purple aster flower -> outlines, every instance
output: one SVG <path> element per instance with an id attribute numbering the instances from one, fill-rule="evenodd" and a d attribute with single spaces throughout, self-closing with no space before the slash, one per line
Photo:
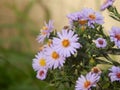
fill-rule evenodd
<path id="1" fill-rule="evenodd" d="M 97 38 L 99 39 L 95 40 L 96 47 L 101 48 L 105 48 L 107 44 L 106 40 L 102 38 Z"/>
<path id="2" fill-rule="evenodd" d="M 111 6 L 112 6 L 115 0 L 105 0 L 104 4 L 101 6 L 101 11 L 102 11 Z"/>
<path id="3" fill-rule="evenodd" d="M 94 10 L 89 8 L 86 8 L 84 9 L 81 11 L 82 15 L 84 15 L 84 18 L 85 16 L 88 20 L 88 26 L 92 27 L 93 28 L 94 28 L 94 24 L 100 24 L 100 25 L 104 23 L 103 18 L 103 17 L 99 12 L 95 12 Z"/>
<path id="4" fill-rule="evenodd" d="M 108 76 L 110 77 L 111 81 L 111 82 L 116 81 L 120 81 L 120 67 L 114 66 L 110 69 L 110 72 Z"/>
<path id="5" fill-rule="evenodd" d="M 74 53 L 78 51 L 75 49 L 79 49 L 81 46 L 79 42 L 78 41 L 79 38 L 77 34 L 74 34 L 74 31 L 70 30 L 65 30 L 63 29 L 62 31 L 57 33 L 58 37 L 59 38 L 53 38 L 53 44 L 60 55 L 64 55 L 62 56 L 67 57 L 71 56 L 71 54 L 76 54 Z"/>
<path id="6" fill-rule="evenodd" d="M 52 46 L 48 48 L 46 48 L 46 52 L 45 53 L 47 57 L 46 56 L 47 60 L 47 63 L 49 68 L 51 69 L 54 68 L 52 69 L 61 68 L 65 62 L 65 57 L 64 56 L 59 54 L 53 46 Z"/>
<path id="7" fill-rule="evenodd" d="M 53 21 L 50 20 L 47 25 L 47 23 L 45 21 L 45 26 L 41 29 L 40 34 L 41 35 L 38 35 L 37 39 L 39 43 L 43 43 L 45 38 L 49 38 L 50 34 L 53 30 L 54 26 L 53 25 Z"/>
<path id="8" fill-rule="evenodd" d="M 110 32 L 110 38 L 112 42 L 113 40 L 115 44 L 119 49 L 120 47 L 120 28 L 118 27 L 112 27 L 112 28 Z"/>
<path id="9" fill-rule="evenodd" d="M 47 70 L 45 69 L 41 69 L 37 71 L 37 75 L 36 76 L 38 79 L 43 80 L 46 78 L 47 74 Z"/>
<path id="10" fill-rule="evenodd" d="M 76 82 L 75 90 L 92 90 L 89 88 L 94 87 L 95 87 L 97 82 L 99 81 L 100 77 L 100 76 L 96 74 L 92 74 L 91 72 L 89 73 L 84 77 L 83 75 L 80 76 Z"/>
<path id="11" fill-rule="evenodd" d="M 32 66 L 35 71 L 37 71 L 41 69 L 41 68 L 44 69 L 48 69 L 48 66 L 46 62 L 46 57 L 44 53 L 42 52 L 38 52 L 38 54 L 34 56 L 36 57 L 33 59 L 33 63 Z"/>

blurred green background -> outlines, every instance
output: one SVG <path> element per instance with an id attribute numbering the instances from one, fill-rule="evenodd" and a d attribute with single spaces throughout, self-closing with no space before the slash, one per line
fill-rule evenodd
<path id="1" fill-rule="evenodd" d="M 37 0 L 0 0 L 0 43 L 0 90 L 55 90 L 50 85 L 45 82 L 36 79 L 36 73 L 33 71 L 32 66 L 32 60 L 37 51 L 37 49 L 39 45 L 37 45 L 36 37 L 39 33 L 39 28 L 41 27 L 37 24 L 39 23 L 39 24 L 43 25 L 43 20 L 47 20 L 50 18 L 50 14 L 47 7 L 46 8 L 42 2 L 43 1 Z M 31 12 L 36 3 L 40 6 L 44 14 L 45 15 L 38 14 L 42 17 L 40 19 L 39 17 L 39 22 L 35 21 L 30 15 Z M 38 8 L 37 11 L 37 12 L 41 12 Z"/>
<path id="2" fill-rule="evenodd" d="M 33 71 L 32 66 L 32 60 L 37 52 L 38 50 L 39 45 L 36 40 L 37 35 L 39 34 L 39 30 L 42 26 L 44 23 L 44 21 L 48 21 L 49 19 L 53 19 L 55 23 L 54 22 L 55 27 L 59 30 L 65 25 L 68 25 L 68 21 L 66 17 L 66 15 L 72 12 L 81 10 L 82 8 L 87 7 L 93 8 L 95 10 L 99 11 L 101 3 L 103 3 L 99 0 L 92 0 L 93 4 L 88 4 L 92 1 L 90 0 L 75 0 L 73 4 L 73 0 L 22 0 L 0 0 L 0 90 L 62 90 L 60 89 L 66 90 L 68 90 L 62 87 L 58 89 L 57 87 L 57 89 L 50 85 L 46 82 L 36 79 L 36 73 Z M 107 23 L 104 24 L 106 30 L 108 30 L 110 25 L 120 25 L 116 22 L 112 21 L 112 19 L 106 17 L 105 20 Z M 107 16 L 106 11 L 102 15 Z M 116 4 L 117 6 L 117 1 Z"/>

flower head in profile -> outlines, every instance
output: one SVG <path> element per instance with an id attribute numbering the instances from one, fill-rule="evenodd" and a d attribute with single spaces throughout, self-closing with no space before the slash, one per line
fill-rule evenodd
<path id="1" fill-rule="evenodd" d="M 68 14 L 67 17 L 71 22 L 78 21 L 80 17 L 80 12 L 76 12 L 74 13 Z"/>
<path id="2" fill-rule="evenodd" d="M 44 80 L 46 78 L 47 74 L 47 70 L 45 69 L 39 69 L 37 72 L 37 73 L 36 77 L 41 80 Z"/>
<path id="3" fill-rule="evenodd" d="M 99 38 L 95 40 L 96 47 L 101 48 L 105 48 L 107 44 L 106 40 L 102 38 Z"/>
<path id="4" fill-rule="evenodd" d="M 87 23 L 87 19 L 84 14 L 86 13 L 76 12 L 74 13 L 70 13 L 72 14 L 67 15 L 68 20 L 69 18 L 70 23 L 77 22 L 78 22 L 80 26 L 86 25 Z"/>
<path id="5" fill-rule="evenodd" d="M 113 40 L 115 44 L 119 49 L 120 47 L 120 28 L 116 27 L 112 27 L 112 30 L 110 32 L 110 38 L 112 42 Z"/>
<path id="6" fill-rule="evenodd" d="M 91 70 L 91 74 L 92 73 L 100 75 L 102 72 L 100 69 L 101 68 L 95 67 L 94 66 Z"/>
<path id="7" fill-rule="evenodd" d="M 77 34 L 73 33 L 75 32 L 71 30 L 65 30 L 63 29 L 62 31 L 57 33 L 58 37 L 57 38 L 53 38 L 53 45 L 54 45 L 56 50 L 59 54 L 65 56 L 63 57 L 68 57 L 72 55 L 70 54 L 75 54 L 76 51 L 77 53 L 77 48 L 78 50 L 81 46 L 79 42 L 78 41 L 79 38 Z"/>
<path id="8" fill-rule="evenodd" d="M 110 71 L 109 76 L 111 80 L 111 82 L 116 81 L 120 81 L 120 67 L 114 66 L 110 69 L 109 68 Z"/>
<path id="9" fill-rule="evenodd" d="M 40 33 L 37 38 L 37 39 L 39 43 L 44 43 L 42 42 L 46 39 L 44 38 L 49 38 L 50 34 L 53 30 L 54 26 L 53 25 L 53 21 L 50 20 L 47 25 L 47 23 L 46 22 L 44 27 L 43 25 L 43 27 L 40 32 Z"/>
<path id="10" fill-rule="evenodd" d="M 94 28 L 94 24 L 98 24 L 102 25 L 104 23 L 103 18 L 103 16 L 98 12 L 93 11 L 95 10 L 88 8 L 83 9 L 81 12 L 83 16 L 84 14 L 84 18 L 85 16 L 88 20 L 88 26 L 92 27 L 93 28 Z"/>
<path id="11" fill-rule="evenodd" d="M 91 87 L 95 87 L 97 82 L 99 81 L 100 77 L 100 76 L 96 74 L 92 74 L 90 71 L 86 76 L 81 75 L 76 82 L 75 90 L 90 90 Z"/>
<path id="12" fill-rule="evenodd" d="M 47 69 L 48 67 L 46 61 L 46 57 L 44 53 L 42 52 L 38 52 L 38 53 L 33 60 L 33 62 L 32 66 L 35 71 L 37 71 L 41 69 L 42 68 Z"/>
<path id="13" fill-rule="evenodd" d="M 57 52 L 55 48 L 51 46 L 52 47 L 47 48 L 45 53 L 47 57 L 46 56 L 47 60 L 48 67 L 52 69 L 53 67 L 53 69 L 60 68 L 62 67 L 65 62 L 65 57 L 64 56 L 59 54 L 58 51 Z"/>
<path id="14" fill-rule="evenodd" d="M 101 7 L 101 11 L 102 11 L 111 6 L 112 6 L 115 0 L 105 0 L 105 1 Z"/>

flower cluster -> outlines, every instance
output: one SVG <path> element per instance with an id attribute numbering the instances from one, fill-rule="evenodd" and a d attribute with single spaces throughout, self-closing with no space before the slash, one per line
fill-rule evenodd
<path id="1" fill-rule="evenodd" d="M 64 84 L 70 88 L 74 87 L 75 90 L 105 90 L 109 88 L 112 88 L 111 90 L 115 90 L 120 89 L 119 85 L 120 83 L 120 63 L 114 60 L 109 56 L 112 55 L 120 55 L 120 28 L 118 27 L 111 27 L 111 30 L 109 30 L 109 35 L 107 35 L 103 32 L 104 30 L 103 26 L 101 25 L 104 23 L 104 19 L 102 15 L 98 12 L 94 11 L 93 9 L 85 8 L 78 12 L 73 13 L 66 16 L 68 17 L 70 25 L 66 26 L 61 30 L 57 32 L 54 28 L 53 21 L 51 20 L 47 23 L 45 23 L 45 26 L 40 30 L 40 34 L 38 35 L 37 40 L 41 45 L 37 54 L 33 60 L 32 64 L 33 68 L 37 73 L 36 77 L 41 80 L 45 80 L 50 82 L 56 86 L 57 87 L 61 86 L 60 85 L 60 84 Z M 103 10 L 107 9 L 112 13 L 111 17 L 118 21 L 120 21 L 120 15 L 115 7 L 112 7 L 112 5 L 115 0 L 108 0 L 101 6 L 101 10 Z M 108 65 L 108 67 L 104 66 L 105 67 L 102 71 L 102 68 L 97 66 L 100 64 L 104 65 L 104 64 Z M 108 83 L 107 86 L 106 85 L 105 87 L 106 83 Z M 113 88 L 113 86 L 117 86 L 115 87 Z"/>
<path id="2" fill-rule="evenodd" d="M 77 34 L 75 34 L 75 32 L 71 30 L 66 30 L 64 29 L 60 32 L 58 32 L 56 37 L 53 37 L 51 41 L 48 40 L 48 43 L 50 44 L 45 44 L 41 50 L 41 51 L 37 52 L 39 53 L 37 54 L 35 59 L 33 59 L 33 63 L 32 65 L 34 70 L 38 72 L 37 77 L 38 78 L 42 80 L 46 78 L 46 73 L 48 69 L 54 69 L 63 67 L 63 63 L 64 64 L 67 57 L 69 57 L 77 52 L 77 48 L 78 50 L 81 46 L 80 42 L 79 44 L 78 42 L 79 38 Z M 39 43 L 43 43 L 47 38 L 49 38 L 50 33 L 54 30 L 52 29 L 53 25 L 53 22 L 51 21 L 48 22 L 50 23 L 46 24 L 45 29 L 42 29 L 40 34 L 37 39 Z M 43 33 L 44 32 L 46 33 Z"/>
<path id="3" fill-rule="evenodd" d="M 99 13 L 94 11 L 94 10 L 87 8 L 84 9 L 79 12 L 77 12 L 70 14 L 67 16 L 69 20 L 71 25 L 73 26 L 73 23 L 76 22 L 80 24 L 77 26 L 81 26 L 82 29 L 84 29 L 88 26 L 92 27 L 93 29 L 94 27 L 95 22 L 96 24 L 100 24 L 100 25 L 104 23 L 103 18 L 103 16 Z"/>

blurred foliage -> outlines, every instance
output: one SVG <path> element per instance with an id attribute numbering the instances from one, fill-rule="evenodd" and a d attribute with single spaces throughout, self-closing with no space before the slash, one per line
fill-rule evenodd
<path id="1" fill-rule="evenodd" d="M 24 10 L 19 10 L 19 9 L 15 3 L 11 4 L 7 3 L 5 3 L 5 7 L 9 8 L 9 10 L 13 12 L 15 16 L 16 19 L 14 23 L 8 23 L 0 24 L 0 90 L 57 90 L 52 86 L 50 85 L 46 82 L 36 79 L 36 74 L 32 68 L 32 60 L 34 57 L 34 55 L 32 51 L 31 42 L 31 38 L 36 37 L 36 36 L 39 32 L 38 28 L 35 22 L 31 20 L 30 16 L 29 18 L 29 13 L 34 4 L 39 1 L 39 4 L 42 5 L 46 15 L 45 19 L 48 20 L 50 16 L 50 14 L 48 8 L 43 5 L 41 1 L 42 0 L 32 0 L 25 6 Z M 7 37 L 4 36 L 4 32 L 8 33 Z"/>
<path id="2" fill-rule="evenodd" d="M 31 52 L 32 50 L 31 44 L 32 45 L 31 39 L 35 38 L 38 34 L 39 28 L 36 24 L 36 22 L 32 20 L 31 19 L 29 15 L 32 8 L 35 4 L 36 3 L 38 3 L 43 10 L 45 15 L 44 17 L 45 21 L 48 21 L 50 18 L 51 17 L 49 9 L 45 5 L 42 1 L 43 0 L 30 0 L 24 8 L 23 10 L 20 10 L 15 3 L 9 4 L 11 3 L 5 3 L 5 7 L 10 8 L 8 9 L 12 11 L 15 16 L 15 20 L 16 19 L 14 23 L 8 23 L 0 24 L 0 32 L 1 30 L 0 37 L 0 45 L 1 47 L 5 47 L 7 43 L 7 47 L 10 48 L 14 49 L 18 51 L 26 51 Z M 8 34 L 7 37 L 2 36 L 2 34 L 5 32 L 9 32 L 9 36 Z M 17 34 L 14 34 L 15 33 Z"/>
<path id="3" fill-rule="evenodd" d="M 8 43 L 8 47 L 14 49 L 18 51 L 22 51 L 23 49 L 23 52 L 26 47 L 28 49 L 26 50 L 31 50 L 30 47 L 31 49 L 30 44 L 30 39 L 29 41 L 28 36 L 33 36 L 37 34 L 37 28 L 34 27 L 36 27 L 34 22 L 30 19 L 29 15 L 29 11 L 30 11 L 34 3 L 35 2 L 29 2 L 24 9 L 25 10 L 19 10 L 17 6 L 15 5 L 17 4 L 12 4 L 12 5 L 8 3 L 5 4 L 6 8 L 7 7 L 14 13 L 16 20 L 14 23 L 5 23 L 0 25 L 0 28 L 1 32 L 5 30 L 7 31 L 5 32 L 10 32 L 7 38 L 0 38 L 0 46 L 3 47 L 5 46 L 6 42 L 8 42 L 7 45 Z M 15 31 L 16 35 L 13 34 Z M 24 46 L 24 50 L 23 48 Z M 10 30 L 12 31 L 9 31 Z M 2 33 L 1 34 L 2 36 Z"/>
<path id="4" fill-rule="evenodd" d="M 31 65 L 31 61 L 33 57 L 33 54 L 29 54 L 21 52 L 17 52 L 13 50 L 8 50 L 1 48 L 0 49 L 0 90 L 55 90 L 54 88 L 50 86 L 45 82 L 39 80 L 35 78 L 35 71 L 34 73 Z"/>

